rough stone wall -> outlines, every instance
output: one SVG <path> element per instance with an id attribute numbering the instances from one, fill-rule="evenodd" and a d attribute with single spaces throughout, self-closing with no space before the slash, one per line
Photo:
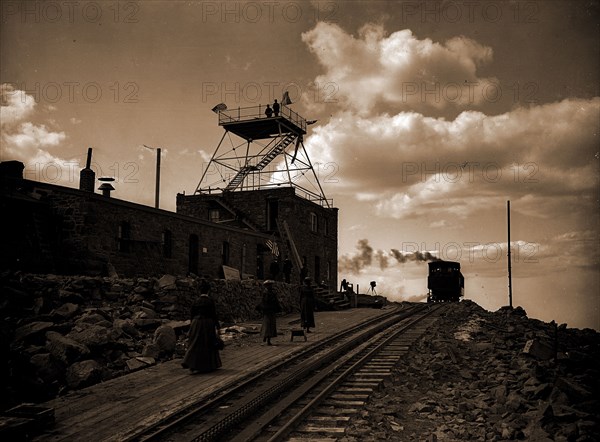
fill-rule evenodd
<path id="1" fill-rule="evenodd" d="M 205 280 L 195 277 L 177 277 L 167 274 L 159 278 L 116 278 L 81 276 L 42 275 L 5 272 L 0 275 L 0 290 L 3 296 L 0 304 L 2 361 L 0 368 L 0 408 L 25 401 L 45 400 L 66 391 L 84 387 L 182 354 L 185 347 L 185 333 L 189 327 L 190 306 L 200 294 L 200 285 L 208 281 L 222 326 L 250 321 L 259 324 L 262 316 L 256 308 L 262 297 L 263 285 L 255 281 Z M 276 282 L 275 288 L 284 314 L 300 311 L 296 286 Z"/>
<path id="2" fill-rule="evenodd" d="M 227 204 L 247 215 L 249 220 L 259 228 L 268 233 L 268 221 L 267 206 L 269 200 L 278 201 L 278 222 L 282 223 L 286 219 L 292 233 L 294 242 L 301 258 L 306 259 L 307 268 L 310 276 L 318 282 L 325 280 L 332 289 L 337 288 L 337 263 L 338 209 L 323 207 L 296 195 L 294 187 L 268 190 L 235 192 L 228 193 L 224 197 Z M 214 196 L 206 195 L 178 195 L 177 202 L 177 212 L 186 215 L 207 219 L 209 209 L 215 207 L 213 202 Z M 318 227 L 316 232 L 311 230 L 311 212 L 317 216 Z M 285 244 L 280 244 L 282 254 L 292 255 Z M 294 268 L 293 281 L 299 282 L 299 270 Z M 267 272 L 272 257 L 265 257 L 265 272 Z M 320 261 L 318 273 L 316 260 Z"/>
<path id="3" fill-rule="evenodd" d="M 324 281 L 333 289 L 337 289 L 337 241 L 338 213 L 337 209 L 327 209 L 303 199 L 297 198 L 293 201 L 285 200 L 280 203 L 279 217 L 286 219 L 292 233 L 295 244 L 302 259 L 305 259 L 308 273 L 317 283 Z M 317 231 L 311 231 L 311 212 L 317 216 Z M 320 264 L 317 272 L 317 258 Z"/>
<path id="4" fill-rule="evenodd" d="M 10 212 L 17 212 L 24 216 L 24 212 L 32 211 L 30 225 L 15 225 L 11 235 L 16 241 L 10 245 L 13 250 L 33 244 L 33 248 L 40 248 L 39 244 L 54 244 L 46 266 L 37 271 L 77 274 L 106 275 L 109 262 L 120 276 L 153 276 L 166 273 L 185 275 L 190 271 L 190 234 L 198 237 L 198 267 L 191 272 L 215 278 L 222 277 L 223 245 L 227 241 L 230 251 L 228 265 L 248 274 L 256 275 L 256 245 L 264 243 L 267 236 L 198 219 L 73 189 L 23 180 L 19 192 L 37 202 L 25 207 L 15 198 L 3 198 L 3 208 Z M 11 257 L 12 262 L 2 262 L 5 268 L 31 270 L 30 263 Z M 172 239 L 171 256 L 165 256 L 163 249 L 163 234 L 169 230 Z M 125 241 L 120 241 L 119 230 L 122 223 L 127 223 L 130 235 Z M 41 232 L 31 228 L 35 222 L 42 226 L 55 226 L 52 231 Z M 34 209 L 42 206 L 50 208 L 45 211 Z M 124 251 L 121 246 L 124 242 L 129 251 Z"/>

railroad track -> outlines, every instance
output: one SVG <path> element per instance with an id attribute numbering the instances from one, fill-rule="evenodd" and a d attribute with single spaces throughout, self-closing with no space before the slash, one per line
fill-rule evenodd
<path id="1" fill-rule="evenodd" d="M 404 309 L 398 309 L 348 330 L 308 348 L 294 357 L 248 379 L 236 386 L 221 392 L 209 400 L 185 410 L 130 440 L 135 441 L 274 441 L 287 440 L 291 437 L 305 440 L 312 435 L 316 438 L 340 436 L 345 430 L 345 425 L 367 400 L 369 396 L 390 373 L 398 360 L 424 331 L 432 320 L 431 316 L 439 307 L 412 306 Z"/>

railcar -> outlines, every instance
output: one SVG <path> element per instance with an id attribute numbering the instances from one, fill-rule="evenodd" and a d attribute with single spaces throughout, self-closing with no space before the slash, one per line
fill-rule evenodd
<path id="1" fill-rule="evenodd" d="M 429 267 L 428 284 L 428 302 L 458 302 L 464 295 L 464 278 L 460 270 L 460 263 L 451 261 L 438 260 L 427 263 Z"/>

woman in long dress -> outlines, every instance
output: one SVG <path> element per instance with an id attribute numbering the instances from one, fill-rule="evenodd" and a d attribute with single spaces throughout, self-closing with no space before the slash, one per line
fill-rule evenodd
<path id="1" fill-rule="evenodd" d="M 276 315 L 280 310 L 280 305 L 273 285 L 275 281 L 267 280 L 262 284 L 265 286 L 266 290 L 263 295 L 262 301 L 260 306 L 263 314 L 263 321 L 261 329 L 261 336 L 267 345 L 272 345 L 271 338 L 277 337 Z"/>
<path id="2" fill-rule="evenodd" d="M 315 300 L 315 294 L 311 284 L 311 278 L 307 277 L 304 280 L 304 285 L 300 287 L 300 299 L 301 321 L 302 328 L 306 329 L 306 333 L 310 333 L 310 328 L 315 326 L 314 310 Z"/>
<path id="3" fill-rule="evenodd" d="M 188 348 L 182 363 L 183 368 L 189 368 L 192 373 L 197 372 L 208 372 L 213 371 L 222 366 L 222 364 L 217 346 L 217 340 L 219 325 L 214 302 L 207 294 L 202 294 L 197 302 L 192 308 L 192 317 L 189 335 Z"/>

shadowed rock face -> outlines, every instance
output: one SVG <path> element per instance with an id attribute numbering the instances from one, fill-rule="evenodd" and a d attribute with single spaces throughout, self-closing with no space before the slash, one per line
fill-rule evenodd
<path id="1" fill-rule="evenodd" d="M 446 306 L 446 312 L 409 352 L 383 390 L 377 393 L 347 433 L 348 441 L 358 441 L 365 435 L 378 440 L 415 441 L 435 440 L 441 441 L 512 440 L 549 441 L 587 441 L 600 440 L 599 414 L 600 382 L 600 334 L 592 330 L 571 329 L 530 319 L 522 308 L 504 308 L 495 313 L 487 312 L 470 300 Z M 530 351 L 535 344 L 541 350 Z M 553 353 L 548 359 L 547 349 Z"/>
<path id="2" fill-rule="evenodd" d="M 14 273 L 0 274 L 0 289 L 4 296 L 0 305 L 3 350 L 1 381 L 0 406 L 4 408 L 26 401 L 35 402 L 47 400 L 67 391 L 84 387 L 179 356 L 184 352 L 191 304 L 199 294 L 204 280 L 196 277 L 176 277 L 168 274 L 158 279 L 150 278 L 123 279 L 96 277 L 41 275 Z M 235 281 L 215 280 L 209 282 L 211 295 L 215 300 L 222 325 L 258 318 L 256 306 L 261 298 L 262 286 L 254 281 Z M 298 311 L 296 287 L 277 283 L 276 288 L 284 312 Z M 236 333 L 237 338 L 244 333 Z"/>

